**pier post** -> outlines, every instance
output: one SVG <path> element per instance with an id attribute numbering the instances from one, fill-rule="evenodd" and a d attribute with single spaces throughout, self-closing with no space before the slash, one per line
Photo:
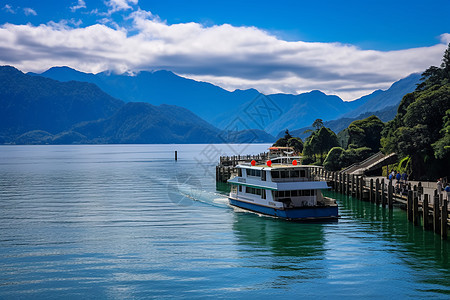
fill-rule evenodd
<path id="1" fill-rule="evenodd" d="M 440 217 L 439 200 L 439 196 L 435 193 L 433 204 L 433 222 L 434 232 L 437 234 L 441 233 L 440 232 L 440 223 L 439 221 Z"/>
<path id="2" fill-rule="evenodd" d="M 389 209 L 393 209 L 393 187 L 392 182 L 390 179 L 388 186 L 388 205 Z"/>
<path id="3" fill-rule="evenodd" d="M 416 193 L 414 193 L 413 198 L 413 222 L 415 226 L 419 225 L 419 219 L 418 202 L 418 194 Z"/>
<path id="4" fill-rule="evenodd" d="M 342 174 L 344 175 L 344 181 L 343 179 L 344 187 L 344 194 L 347 195 L 348 195 L 348 174 L 346 173 Z"/>
<path id="5" fill-rule="evenodd" d="M 359 185 L 360 181 L 358 176 L 357 175 L 355 179 L 356 181 L 356 188 L 355 192 L 357 200 L 358 199 L 362 199 L 360 198 L 359 189 Z"/>
<path id="6" fill-rule="evenodd" d="M 384 208 L 386 205 L 386 200 L 385 187 L 386 189 L 384 178 L 381 181 L 381 203 Z"/>
<path id="7" fill-rule="evenodd" d="M 428 194 L 424 194 L 424 198 L 422 207 L 423 209 L 423 226 L 425 230 L 431 229 L 430 228 L 429 217 L 429 196 Z"/>
<path id="8" fill-rule="evenodd" d="M 375 203 L 378 204 L 379 204 L 379 191 L 380 187 L 379 180 L 377 177 L 375 184 Z"/>
<path id="9" fill-rule="evenodd" d="M 360 199 L 363 199 L 364 185 L 364 179 L 362 175 L 359 179 L 360 181 Z"/>
<path id="10" fill-rule="evenodd" d="M 411 190 L 408 191 L 407 202 L 407 218 L 409 222 L 413 221 L 413 206 L 412 208 L 413 202 L 413 191 Z"/>
<path id="11" fill-rule="evenodd" d="M 441 208 L 441 237 L 442 239 L 446 239 L 447 237 L 447 225 L 448 207 L 448 200 L 443 200 L 443 204 Z"/>
<path id="12" fill-rule="evenodd" d="M 177 161 L 177 151 L 175 151 L 175 161 Z"/>
<path id="13" fill-rule="evenodd" d="M 372 204 L 374 201 L 373 193 L 374 183 L 373 178 L 370 179 L 369 195 L 369 200 Z"/>
<path id="14" fill-rule="evenodd" d="M 356 195 L 356 184 L 355 179 L 356 181 L 356 177 L 353 173 L 352 178 L 352 185 L 351 194 L 352 196 Z"/>

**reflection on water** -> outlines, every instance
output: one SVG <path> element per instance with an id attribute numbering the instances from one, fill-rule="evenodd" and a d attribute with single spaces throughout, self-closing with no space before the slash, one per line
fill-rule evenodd
<path id="1" fill-rule="evenodd" d="M 307 258 L 312 257 L 319 260 L 323 254 L 324 236 L 322 224 L 316 223 L 311 224 L 290 222 L 270 217 L 261 217 L 252 213 L 236 213 L 234 217 L 233 229 L 238 241 L 242 245 L 260 248 L 264 247 L 269 254 L 277 256 L 286 256 Z"/>

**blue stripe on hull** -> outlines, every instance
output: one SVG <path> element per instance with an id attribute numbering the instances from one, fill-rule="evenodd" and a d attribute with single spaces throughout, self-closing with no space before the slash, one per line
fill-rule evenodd
<path id="1" fill-rule="evenodd" d="M 229 201 L 231 205 L 252 211 L 267 215 L 288 219 L 294 220 L 313 219 L 321 219 L 338 218 L 338 206 L 314 207 L 293 209 L 281 210 L 249 203 L 229 198 Z"/>

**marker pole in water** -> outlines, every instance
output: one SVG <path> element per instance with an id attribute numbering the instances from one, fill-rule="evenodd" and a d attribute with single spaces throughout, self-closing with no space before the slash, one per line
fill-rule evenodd
<path id="1" fill-rule="evenodd" d="M 175 161 L 177 161 L 177 151 L 175 151 Z"/>

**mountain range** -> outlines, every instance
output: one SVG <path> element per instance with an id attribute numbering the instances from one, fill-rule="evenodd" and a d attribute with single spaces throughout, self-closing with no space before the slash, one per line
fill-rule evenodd
<path id="1" fill-rule="evenodd" d="M 157 106 L 147 103 L 130 102 L 126 103 L 107 94 L 94 84 L 76 81 L 62 82 L 44 77 L 25 74 L 13 67 L 3 66 L 0 70 L 0 143 L 39 144 L 103 143 L 213 143 L 236 142 L 268 142 L 273 141 L 274 137 L 260 130 L 253 130 L 241 131 L 231 139 L 227 133 L 215 127 L 185 108 L 173 105 L 162 104 Z M 250 136 L 251 140 L 245 139 Z"/>
<path id="2" fill-rule="evenodd" d="M 296 129 L 310 126 L 315 119 L 334 120 L 341 117 L 352 118 L 368 112 L 375 112 L 390 106 L 398 105 L 404 94 L 414 91 L 420 78 L 420 74 L 413 74 L 395 83 L 386 91 L 379 90 L 355 100 L 351 101 L 344 101 L 336 95 L 327 95 L 318 90 L 296 95 L 288 94 L 277 94 L 263 95 L 254 89 L 229 91 L 205 82 L 200 82 L 179 76 L 169 71 L 141 72 L 137 74 L 113 74 L 109 72 L 104 72 L 96 74 L 83 73 L 67 67 L 54 67 L 40 74 L 33 74 L 61 81 L 81 81 L 93 83 L 112 96 L 127 102 L 146 102 L 154 105 L 165 104 L 177 105 L 188 109 L 217 128 L 226 130 L 232 127 L 239 130 L 254 129 L 263 130 L 274 136 L 288 129 Z"/>
<path id="3" fill-rule="evenodd" d="M 83 73 L 67 67 L 54 67 L 41 74 L 30 73 L 26 74 L 12 67 L 4 66 L 0 68 L 0 143 L 17 143 L 26 144 L 41 143 L 176 143 L 271 142 L 275 139 L 273 135 L 281 135 L 287 128 L 299 135 L 319 117 L 336 132 L 347 127 L 351 121 L 361 116 L 374 114 L 383 116 L 386 121 L 392 118 L 403 95 L 414 90 L 419 78 L 419 74 L 413 74 L 395 83 L 386 91 L 379 90 L 353 101 L 344 101 L 337 96 L 325 94 L 317 90 L 297 95 L 285 94 L 264 95 L 253 89 L 228 91 L 211 84 L 181 77 L 169 71 L 141 72 L 137 74 L 114 74 L 106 72 L 95 74 Z"/>

